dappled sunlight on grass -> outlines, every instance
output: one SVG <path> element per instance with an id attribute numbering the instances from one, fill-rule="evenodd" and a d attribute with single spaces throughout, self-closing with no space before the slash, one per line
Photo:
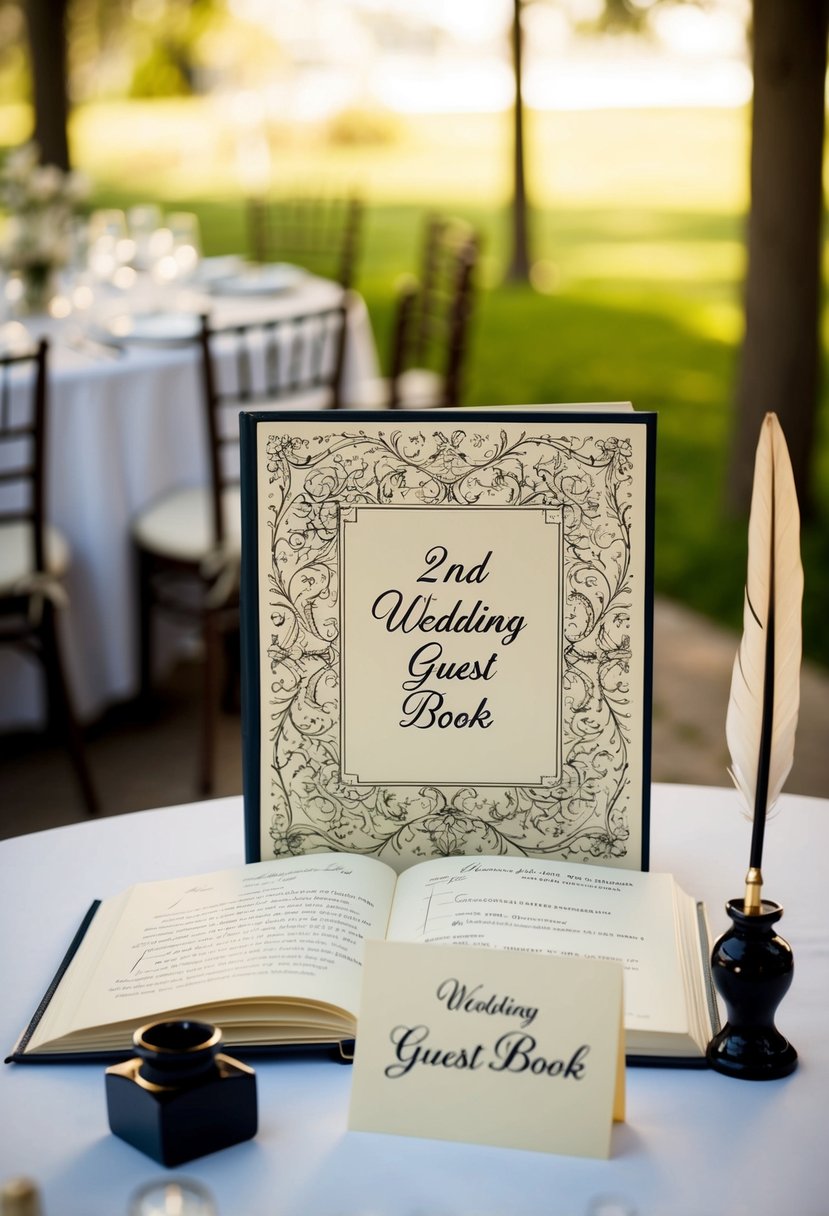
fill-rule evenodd
<path id="1" fill-rule="evenodd" d="M 724 300 L 690 305 L 684 316 L 684 324 L 692 332 L 702 337 L 734 346 L 741 340 L 744 328 L 744 316 L 741 303 L 736 300 Z"/>
<path id="2" fill-rule="evenodd" d="M 537 139 L 544 149 L 533 169 L 533 181 L 543 202 L 553 198 L 563 201 L 602 199 L 606 205 L 712 210 L 745 208 L 748 195 L 748 112 L 742 108 L 705 111 L 660 109 L 649 111 L 620 109 L 616 110 L 535 114 L 530 122 L 530 140 Z"/>
<path id="3" fill-rule="evenodd" d="M 190 99 L 166 99 L 162 101 L 123 102 L 83 107 L 72 117 L 71 132 L 74 160 L 105 187 L 114 182 L 135 196 L 152 179 L 154 194 L 195 197 L 238 191 L 242 183 L 237 179 L 234 130 L 229 109 L 214 101 L 194 102 Z"/>
<path id="4" fill-rule="evenodd" d="M 742 276 L 745 258 L 743 246 L 735 241 L 690 241 L 683 245 L 662 241 L 615 243 L 608 241 L 584 244 L 570 251 L 560 262 L 564 279 L 573 281 L 592 280 L 598 281 L 619 280 L 632 284 L 641 281 L 657 282 L 669 285 L 680 291 L 686 283 L 722 279 L 733 281 Z"/>
<path id="5" fill-rule="evenodd" d="M 678 402 L 694 416 L 699 430 L 700 407 L 721 417 L 731 389 L 728 383 L 733 355 L 732 347 L 691 334 L 680 320 L 652 307 L 598 299 L 584 294 L 541 297 L 521 288 L 504 288 L 483 300 L 477 327 L 475 371 L 469 397 L 477 403 L 507 403 L 514 399 L 516 378 L 520 376 L 523 402 L 631 399 L 639 407 L 673 410 Z M 516 335 L 522 331 L 532 336 L 521 345 L 516 367 Z"/>
<path id="6" fill-rule="evenodd" d="M 72 136 L 76 160 L 104 185 L 138 190 L 151 172 L 157 193 L 185 197 L 248 193 L 266 186 L 302 185 L 307 188 L 356 189 L 375 200 L 424 201 L 446 196 L 497 200 L 507 194 L 509 171 L 509 125 L 506 116 L 452 116 L 444 122 L 431 119 L 395 120 L 395 139 L 383 144 L 337 143 L 328 124 L 314 124 L 254 129 L 240 118 L 232 96 L 208 100 L 182 99 L 87 106 L 73 117 Z"/>
<path id="7" fill-rule="evenodd" d="M 78 108 L 72 115 L 71 138 L 75 162 L 105 184 L 138 190 L 152 173 L 155 192 L 192 197 L 250 189 L 251 153 L 240 164 L 239 149 L 252 133 L 268 144 L 272 184 L 300 179 L 357 186 L 376 201 L 432 201 L 442 198 L 493 205 L 509 195 L 511 124 L 509 113 L 388 117 L 393 140 L 376 145 L 332 142 L 332 126 L 272 123 L 254 132 L 232 94 L 211 97 L 99 103 Z M 747 112 L 743 110 L 622 110 L 614 111 L 527 112 L 528 181 L 533 198 L 541 206 L 553 203 L 707 211 L 744 209 L 747 196 Z M 13 144 L 27 135 L 26 107 L 0 107 L 0 141 Z"/>

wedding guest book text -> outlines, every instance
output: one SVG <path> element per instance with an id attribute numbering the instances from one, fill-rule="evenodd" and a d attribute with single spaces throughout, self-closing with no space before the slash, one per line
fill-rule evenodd
<path id="1" fill-rule="evenodd" d="M 351 1129 L 462 1141 L 583 1156 L 608 1157 L 612 1120 L 624 1120 L 625 1075 L 622 1039 L 622 969 L 618 963 L 462 947 L 426 946 L 400 942 L 371 942 L 367 944 L 349 1117 Z"/>
<path id="2" fill-rule="evenodd" d="M 652 511 L 655 416 L 615 408 L 359 413 L 250 413 L 242 415 L 242 608 L 247 860 L 338 850 L 377 856 L 399 870 L 422 858 L 455 854 L 508 854 L 647 869 L 652 595 Z"/>
<path id="3" fill-rule="evenodd" d="M 356 1033 L 364 942 L 375 939 L 496 948 L 615 961 L 625 968 L 625 1048 L 631 1057 L 701 1063 L 716 1017 L 707 970 L 708 942 L 698 905 L 667 875 L 510 857 L 451 857 L 422 862 L 400 874 L 374 858 L 335 853 L 263 862 L 199 876 L 136 885 L 95 907 L 14 1055 L 14 1059 L 63 1058 L 68 1054 L 129 1051 L 133 1029 L 147 1021 L 184 1015 L 219 1024 L 228 1047 L 329 1043 L 353 1038 Z"/>

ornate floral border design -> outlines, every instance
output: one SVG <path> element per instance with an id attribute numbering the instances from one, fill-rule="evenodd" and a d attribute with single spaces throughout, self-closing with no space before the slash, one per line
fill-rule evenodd
<path id="1" fill-rule="evenodd" d="M 261 790 L 261 815 L 268 818 L 273 857 L 340 849 L 378 856 L 399 868 L 410 861 L 453 854 L 509 854 L 577 860 L 626 858 L 628 850 L 631 808 L 631 713 L 631 658 L 633 470 L 632 445 L 623 435 L 595 437 L 588 422 L 577 428 L 570 419 L 557 434 L 547 419 L 530 434 L 525 425 L 488 424 L 479 419 L 464 425 L 387 426 L 371 434 L 359 425 L 326 426 L 308 439 L 284 429 L 267 437 L 269 565 L 262 628 L 271 682 L 262 689 L 261 745 L 270 749 L 270 777 Z M 347 505 L 556 505 L 563 510 L 564 612 L 561 780 L 552 786 L 459 787 L 346 785 L 340 781 L 339 724 L 338 509 Z"/>

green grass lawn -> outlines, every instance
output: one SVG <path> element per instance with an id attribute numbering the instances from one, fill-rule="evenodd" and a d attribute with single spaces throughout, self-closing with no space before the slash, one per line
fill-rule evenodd
<path id="1" fill-rule="evenodd" d="M 746 541 L 745 521 L 728 519 L 723 503 L 733 409 L 735 367 L 742 327 L 740 302 L 748 149 L 746 113 L 708 110 L 532 115 L 529 132 L 530 187 L 534 200 L 534 255 L 543 265 L 543 291 L 501 284 L 507 253 L 508 121 L 503 115 L 425 119 L 399 126 L 393 143 L 372 147 L 330 146 L 321 130 L 271 132 L 272 175 L 275 185 L 323 183 L 329 188 L 360 187 L 369 207 L 358 285 L 368 303 L 382 358 L 386 354 L 395 282 L 402 273 L 416 269 L 421 222 L 428 207 L 464 216 L 480 227 L 486 242 L 466 398 L 469 405 L 622 400 L 659 412 L 655 569 L 657 589 L 737 628 L 741 623 Z M 94 177 L 96 204 L 123 205 L 151 199 L 199 211 L 206 254 L 244 250 L 244 178 L 228 117 L 215 104 L 178 102 L 99 108 L 78 114 L 73 133 L 77 162 Z M 802 534 L 806 578 L 804 640 L 807 655 L 829 667 L 829 440 L 823 401 L 815 473 L 817 512 Z"/>

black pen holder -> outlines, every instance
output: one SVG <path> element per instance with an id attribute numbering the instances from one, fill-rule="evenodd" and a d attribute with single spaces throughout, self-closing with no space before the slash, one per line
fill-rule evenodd
<path id="1" fill-rule="evenodd" d="M 763 900 L 760 913 L 750 914 L 743 912 L 743 898 L 728 900 L 726 909 L 733 926 L 716 941 L 712 953 L 712 978 L 727 1008 L 727 1022 L 707 1047 L 707 1060 L 714 1069 L 727 1075 L 749 1080 L 770 1080 L 786 1076 L 796 1068 L 797 1051 L 775 1027 L 773 1016 L 791 984 L 793 973 L 793 954 L 790 946 L 773 928 L 784 912 L 781 905 Z"/>
<path id="2" fill-rule="evenodd" d="M 205 1023 L 184 1020 L 152 1023 L 137 1030 L 132 1038 L 138 1057 L 106 1069 L 105 1081 L 109 1122 L 111 1131 L 164 1166 L 176 1166 L 255 1136 L 257 1129 L 257 1103 L 255 1074 L 251 1068 L 221 1053 L 221 1030 Z"/>

